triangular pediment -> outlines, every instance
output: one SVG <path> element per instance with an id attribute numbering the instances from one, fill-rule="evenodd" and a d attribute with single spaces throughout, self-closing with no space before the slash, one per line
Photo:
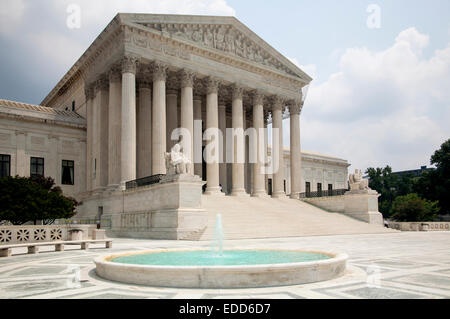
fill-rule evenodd
<path id="1" fill-rule="evenodd" d="M 121 14 L 121 20 L 139 25 L 152 30 L 160 32 L 163 36 L 174 39 L 178 39 L 192 44 L 197 46 L 220 51 L 221 53 L 247 60 L 267 68 L 275 69 L 291 76 L 299 78 L 302 82 L 309 83 L 312 79 L 304 72 L 268 44 L 235 18 L 231 17 L 196 16 L 174 15 L 132 14 Z"/>

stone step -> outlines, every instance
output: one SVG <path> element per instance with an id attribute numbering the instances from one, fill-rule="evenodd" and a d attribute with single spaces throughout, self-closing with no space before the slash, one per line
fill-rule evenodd
<path id="1" fill-rule="evenodd" d="M 236 239 L 291 237 L 335 235 L 358 234 L 390 233 L 394 231 L 378 225 L 371 225 L 341 214 L 328 212 L 299 200 L 243 197 L 230 197 L 202 196 L 203 208 L 208 211 L 209 215 L 208 227 L 198 239 L 203 240 L 209 240 L 213 238 L 217 214 L 221 213 L 225 239 Z"/>

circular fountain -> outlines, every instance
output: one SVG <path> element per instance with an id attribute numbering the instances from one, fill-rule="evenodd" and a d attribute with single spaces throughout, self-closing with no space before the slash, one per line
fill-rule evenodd
<path id="1" fill-rule="evenodd" d="M 343 274 L 346 268 L 347 255 L 333 253 L 313 251 L 260 249 L 223 250 L 223 237 L 221 216 L 217 215 L 214 246 L 209 250 L 204 249 L 188 250 L 157 250 L 126 253 L 102 257 L 95 260 L 97 273 L 100 277 L 110 280 L 126 283 L 165 287 L 190 288 L 249 288 L 303 284 L 333 279 Z"/>

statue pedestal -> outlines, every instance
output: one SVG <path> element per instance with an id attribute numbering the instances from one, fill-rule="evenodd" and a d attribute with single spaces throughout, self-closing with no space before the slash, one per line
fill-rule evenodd
<path id="1" fill-rule="evenodd" d="M 98 207 L 103 206 L 104 218 L 111 218 L 111 228 L 106 235 L 112 237 L 176 240 L 198 240 L 207 226 L 208 220 L 208 214 L 202 207 L 201 199 L 203 182 L 200 177 L 186 174 L 164 176 L 158 184 L 140 187 L 123 191 L 118 190 L 87 198 L 83 202 L 83 209 L 93 215 L 98 211 Z"/>
<path id="2" fill-rule="evenodd" d="M 354 218 L 371 224 L 384 225 L 383 215 L 378 211 L 378 198 L 380 195 L 376 191 L 370 190 L 354 190 L 346 193 L 344 197 L 344 213 L 349 216 Z"/>

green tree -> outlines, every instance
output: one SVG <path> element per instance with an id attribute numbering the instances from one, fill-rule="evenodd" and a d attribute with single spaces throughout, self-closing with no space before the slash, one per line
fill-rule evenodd
<path id="1" fill-rule="evenodd" d="M 450 214 L 450 198 L 449 194 L 450 190 L 450 139 L 441 145 L 441 148 L 435 152 L 431 158 L 431 164 L 436 166 L 436 169 L 424 172 L 415 185 L 414 190 L 422 197 L 435 201 L 435 200 L 439 201 L 440 210 L 439 214 Z"/>
<path id="2" fill-rule="evenodd" d="M 369 187 L 374 190 L 375 190 L 381 195 L 379 198 L 379 209 L 385 218 L 389 218 L 391 210 L 392 203 L 397 195 L 399 187 L 399 179 L 396 175 L 392 174 L 392 169 L 389 165 L 384 168 L 368 168 L 366 173 L 369 177 Z"/>
<path id="3" fill-rule="evenodd" d="M 391 218 L 396 221 L 403 222 L 410 222 L 431 221 L 435 218 L 438 211 L 439 211 L 438 202 L 436 201 L 431 201 L 424 199 L 420 198 L 418 194 L 414 193 L 410 194 L 396 197 L 392 204 L 391 211 Z"/>
<path id="4" fill-rule="evenodd" d="M 70 218 L 74 216 L 76 207 L 78 204 L 75 199 L 63 195 L 61 189 L 55 186 L 54 180 L 50 178 L 36 177 L 27 178 L 18 177 L 8 177 L 0 179 L 0 220 L 5 220 L 10 222 L 15 225 L 20 225 L 32 221 L 36 223 L 37 220 L 41 220 L 46 224 L 52 223 L 55 219 L 66 218 Z"/>

